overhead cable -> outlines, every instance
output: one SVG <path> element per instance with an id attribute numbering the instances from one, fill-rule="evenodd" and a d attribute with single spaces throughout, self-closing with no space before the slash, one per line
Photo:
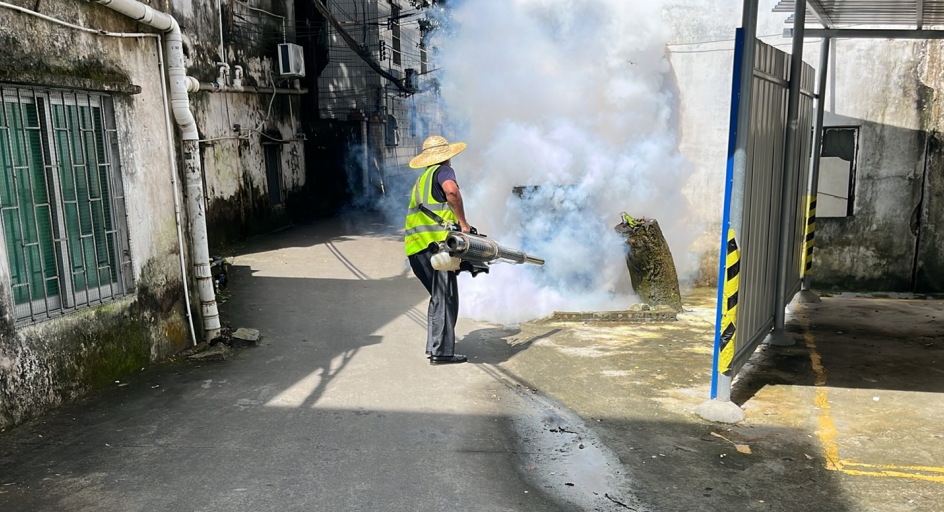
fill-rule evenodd
<path id="1" fill-rule="evenodd" d="M 343 28 L 330 12 L 327 7 L 317 0 L 312 2 L 316 9 L 328 20 L 348 46 L 372 69 L 380 75 L 390 81 L 401 91 L 410 95 L 413 91 L 405 86 L 400 80 L 382 68 L 372 57 L 368 51 L 360 46 Z"/>

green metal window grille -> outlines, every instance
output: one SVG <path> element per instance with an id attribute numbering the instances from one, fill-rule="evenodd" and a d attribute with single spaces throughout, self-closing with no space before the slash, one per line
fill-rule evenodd
<path id="1" fill-rule="evenodd" d="M 108 95 L 0 86 L 0 214 L 9 280 L 18 321 L 36 321 L 125 295 L 130 286 L 130 266 L 123 192 L 117 158 L 116 133 L 111 99 Z"/>

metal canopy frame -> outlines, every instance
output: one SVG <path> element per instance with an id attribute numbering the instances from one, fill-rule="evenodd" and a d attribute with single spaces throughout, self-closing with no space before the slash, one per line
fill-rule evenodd
<path id="1" fill-rule="evenodd" d="M 944 25 L 944 0 L 806 0 L 807 8 L 805 20 L 819 23 L 825 28 L 861 26 L 902 26 L 913 27 L 917 30 L 923 30 L 925 26 Z M 783 0 L 774 7 L 773 12 L 794 12 L 787 20 L 787 24 L 794 24 L 796 20 L 795 8 L 796 0 Z"/>
<path id="2" fill-rule="evenodd" d="M 793 12 L 786 22 L 794 27 L 785 29 L 784 35 L 793 39 L 793 70 L 799 70 L 802 63 L 804 38 L 822 38 L 818 75 L 813 150 L 810 172 L 809 195 L 814 199 L 817 193 L 823 120 L 830 46 L 833 38 L 944 39 L 944 0 L 782 0 L 774 7 L 773 12 Z M 732 131 L 730 173 L 726 188 L 726 196 L 721 245 L 722 275 L 725 268 L 725 249 L 729 229 L 740 233 L 744 195 L 745 153 L 750 126 L 749 107 L 752 103 L 752 76 L 755 50 L 758 6 L 759 0 L 743 0 L 741 46 L 736 52 L 735 70 L 739 70 L 732 93 L 733 111 L 737 119 Z M 773 331 L 768 338 L 772 344 L 792 344 L 792 337 L 784 335 L 784 315 L 788 293 L 785 272 L 789 251 L 799 251 L 800 247 L 791 247 L 789 238 L 783 230 L 779 246 L 778 272 Z M 722 408 L 705 408 L 701 411 L 715 411 L 737 409 L 735 416 L 743 417 L 743 412 L 730 401 L 731 386 L 734 374 L 719 371 L 720 335 L 720 329 L 716 333 L 716 343 L 710 403 Z M 786 135 L 786 161 L 784 167 L 784 184 L 791 170 L 792 156 L 798 143 L 796 99 L 800 94 L 800 81 L 791 76 L 790 87 L 789 125 Z M 788 194 L 801 194 L 801 190 L 783 188 L 783 204 L 792 199 Z M 720 325 L 723 289 L 719 278 L 719 320 L 716 331 Z M 809 274 L 803 276 L 801 289 L 809 292 Z M 781 224 L 785 229 L 789 224 L 781 208 Z M 819 25 L 823 28 L 806 28 L 806 21 Z M 716 412 L 702 413 L 711 420 Z M 936 31 L 926 27 L 940 27 Z"/>

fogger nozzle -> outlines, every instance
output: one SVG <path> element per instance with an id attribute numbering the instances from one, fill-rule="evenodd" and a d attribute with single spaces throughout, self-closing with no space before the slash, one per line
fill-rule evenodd
<path id="1" fill-rule="evenodd" d="M 525 263 L 539 265 L 544 265 L 545 259 L 531 256 L 522 251 L 509 248 L 485 237 L 458 232 L 452 232 L 446 237 L 445 244 L 452 256 L 465 260 L 487 263 L 498 260 L 519 264 Z"/>

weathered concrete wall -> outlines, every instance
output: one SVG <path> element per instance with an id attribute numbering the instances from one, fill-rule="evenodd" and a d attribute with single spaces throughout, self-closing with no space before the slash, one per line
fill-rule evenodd
<path id="1" fill-rule="evenodd" d="M 0 317 L 0 426 L 12 425 L 91 388 L 103 386 L 186 346 L 189 336 L 184 308 L 168 154 L 173 150 L 166 133 L 155 39 L 114 39 L 78 32 L 0 7 L 0 44 L 5 50 L 0 55 L 0 81 L 41 86 L 50 85 L 116 91 L 140 91 L 140 94 L 113 93 L 123 183 L 125 190 L 134 289 L 123 299 L 32 325 L 15 324 L 6 255 L 0 259 L 1 274 Z M 42 13 L 86 26 L 116 31 L 141 31 L 141 27 L 101 7 L 80 2 L 50 0 L 42 3 Z M 32 8 L 36 3 L 18 0 L 18 4 Z"/>
<path id="2" fill-rule="evenodd" d="M 851 126 L 859 128 L 858 149 L 853 216 L 842 218 L 818 217 L 813 270 L 813 285 L 819 289 L 911 291 L 914 260 L 915 237 L 910 228 L 912 214 L 920 201 L 924 160 L 925 138 L 922 123 L 921 100 L 926 92 L 920 81 L 920 61 L 925 43 L 917 41 L 858 40 L 836 40 L 831 56 L 824 122 L 825 126 Z M 819 45 L 807 46 L 808 61 L 816 62 L 819 58 Z M 862 81 L 868 75 L 868 84 Z"/>
<path id="3" fill-rule="evenodd" d="M 679 132 L 680 151 L 693 166 L 693 172 L 683 191 L 690 203 L 691 221 L 702 234 L 689 250 L 700 255 L 700 272 L 694 279 L 698 284 L 713 284 L 717 281 L 719 252 L 721 241 L 721 223 L 729 128 L 735 28 L 741 25 L 741 3 L 718 0 L 668 0 L 664 12 L 664 19 L 675 31 L 666 48 L 673 69 L 680 103 Z M 778 34 L 782 31 L 783 17 L 768 16 L 760 18 L 757 33 L 768 45 L 785 42 Z M 762 0 L 761 12 L 769 12 L 775 2 Z"/>
<path id="4" fill-rule="evenodd" d="M 225 252 L 232 243 L 250 236 L 289 224 L 292 218 L 291 206 L 300 202 L 306 186 L 304 143 L 301 133 L 300 97 L 296 95 L 242 92 L 201 92 L 190 95 L 194 112 L 203 141 L 201 145 L 208 202 L 207 221 L 211 250 Z M 220 74 L 219 61 L 229 65 L 229 84 L 233 83 L 236 65 L 243 67 L 243 86 L 296 88 L 295 79 L 281 77 L 278 73 L 277 45 L 282 42 L 295 43 L 295 24 L 294 3 L 272 0 L 251 0 L 244 2 L 222 2 L 222 12 L 218 11 L 216 2 L 175 0 L 171 9 L 191 39 L 193 61 L 187 72 L 204 83 L 216 83 Z M 278 148 L 281 200 L 276 204 L 270 203 L 265 146 L 275 144 Z"/>
<path id="5" fill-rule="evenodd" d="M 119 152 L 126 203 L 134 290 L 121 300 L 32 325 L 15 323 L 4 254 L 0 328 L 0 426 L 16 423 L 29 416 L 181 350 L 189 341 L 179 260 L 170 163 L 180 142 L 168 139 L 156 40 L 151 38 L 119 39 L 85 33 L 0 7 L 0 82 L 44 87 L 48 86 L 111 92 L 114 100 Z M 306 181 L 297 95 L 238 92 L 200 92 L 190 97 L 201 137 L 211 245 L 218 250 L 237 239 L 289 223 L 291 205 L 301 203 Z M 294 3 L 269 0 L 252 0 L 248 3 L 269 13 L 251 10 L 235 2 L 218 11 L 216 1 L 164 0 L 149 5 L 175 16 L 183 30 L 188 74 L 207 84 L 217 81 L 220 61 L 229 64 L 231 85 L 236 64 L 244 69 L 243 86 L 291 88 L 296 84 L 276 75 L 277 43 L 294 40 Z M 155 32 L 100 5 L 70 0 L 27 1 L 13 0 L 16 4 L 80 26 L 119 32 Z M 276 142 L 281 201 L 270 201 L 265 146 Z"/>
<path id="6" fill-rule="evenodd" d="M 944 94 L 940 90 L 944 85 L 944 44 L 940 41 L 930 41 L 926 44 L 923 58 L 924 68 L 923 85 L 927 86 L 922 111 L 922 121 L 928 134 L 926 160 L 922 186 L 923 192 L 921 207 L 917 209 L 912 219 L 919 234 L 915 273 L 915 291 L 940 293 L 944 291 L 944 135 Z M 927 84 L 934 84 L 933 88 Z"/>
<path id="7" fill-rule="evenodd" d="M 846 218 L 818 218 L 813 273 L 814 287 L 823 289 L 908 291 L 913 288 L 928 289 L 944 278 L 944 269 L 940 260 L 942 201 L 937 198 L 941 171 L 929 168 L 928 179 L 924 177 L 927 132 L 940 129 L 936 92 L 944 83 L 940 63 L 940 44 L 919 41 L 843 40 L 834 41 L 826 103 L 825 126 L 858 126 L 859 132 L 854 216 Z M 702 276 L 716 275 L 730 111 L 734 28 L 741 25 L 741 3 L 718 0 L 669 1 L 664 15 L 675 30 L 675 36 L 668 49 L 681 97 L 681 151 L 696 166 L 685 192 L 705 233 L 693 250 L 702 253 Z M 760 1 L 759 38 L 790 52 L 790 41 L 781 37 L 786 14 L 771 12 L 776 0 Z M 807 40 L 803 60 L 816 64 L 819 59 L 819 40 Z M 913 283 L 916 245 L 919 251 L 917 281 Z M 914 219 L 922 219 L 919 242 Z"/>
<path id="8" fill-rule="evenodd" d="M 208 232 L 212 250 L 224 252 L 229 245 L 246 237 L 289 224 L 292 220 L 287 207 L 297 195 L 302 193 L 306 184 L 303 139 L 297 136 L 301 130 L 298 125 L 299 98 L 292 95 L 275 95 L 270 114 L 267 106 L 273 95 L 238 93 L 199 92 L 191 96 L 204 141 L 201 145 L 209 206 L 207 213 Z M 270 146 L 279 153 L 282 200 L 279 204 L 270 204 L 267 172 L 266 147 Z"/>

